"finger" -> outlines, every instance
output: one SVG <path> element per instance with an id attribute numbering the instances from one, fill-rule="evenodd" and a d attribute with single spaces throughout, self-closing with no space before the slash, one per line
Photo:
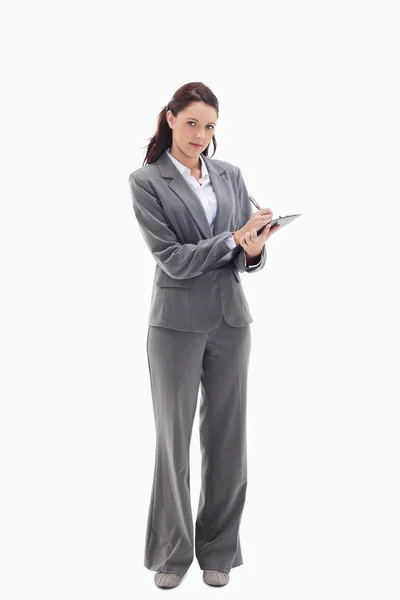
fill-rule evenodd
<path id="1" fill-rule="evenodd" d="M 271 227 L 270 222 L 266 225 L 266 226 L 261 235 L 265 238 L 269 234 L 270 228 Z"/>
<path id="2" fill-rule="evenodd" d="M 271 229 L 270 227 L 269 233 L 267 239 L 272 235 L 279 229 L 281 225 L 279 224 L 275 224 Z"/>

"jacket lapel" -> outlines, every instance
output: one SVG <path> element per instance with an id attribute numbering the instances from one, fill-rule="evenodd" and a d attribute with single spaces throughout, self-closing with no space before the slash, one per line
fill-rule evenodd
<path id="1" fill-rule="evenodd" d="M 225 169 L 207 156 L 203 156 L 217 201 L 217 210 L 214 225 L 214 230 L 212 232 L 199 197 L 170 159 L 164 152 L 156 162 L 159 167 L 162 177 L 171 180 L 168 184 L 169 188 L 174 192 L 185 205 L 190 212 L 194 220 L 205 238 L 209 238 L 218 234 L 228 229 L 229 220 L 232 212 L 232 193 L 228 175 Z"/>

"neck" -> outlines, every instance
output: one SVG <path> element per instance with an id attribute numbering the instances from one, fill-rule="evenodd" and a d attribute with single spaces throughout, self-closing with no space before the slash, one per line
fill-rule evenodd
<path id="1" fill-rule="evenodd" d="M 185 166 L 192 170 L 201 169 L 201 162 L 200 157 L 194 157 L 194 158 L 183 153 L 180 149 L 176 147 L 173 143 L 170 149 L 170 154 Z"/>

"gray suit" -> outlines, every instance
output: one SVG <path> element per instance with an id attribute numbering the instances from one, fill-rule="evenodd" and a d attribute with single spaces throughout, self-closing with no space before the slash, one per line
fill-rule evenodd
<path id="1" fill-rule="evenodd" d="M 247 223 L 252 213 L 251 203 L 240 170 L 228 162 L 204 157 L 218 205 L 213 233 L 197 194 L 167 156 L 163 154 L 156 163 L 141 168 L 131 174 L 129 180 L 135 214 L 146 243 L 157 263 L 155 273 L 148 324 L 147 351 L 156 430 L 155 463 L 145 542 L 144 566 L 150 570 L 184 575 L 193 561 L 193 550 L 201 568 L 227 572 L 243 563 L 239 532 L 247 485 L 246 407 L 247 403 L 247 378 L 251 344 L 250 324 L 253 320 L 241 285 L 239 271 L 252 273 L 264 268 L 267 252 L 264 245 L 260 266 L 250 271 L 246 268 L 242 246 L 230 250 L 224 239 Z M 190 493 L 190 444 L 199 388 L 201 386 L 200 423 L 200 440 L 202 456 L 202 481 L 194 537 Z"/>
<path id="2" fill-rule="evenodd" d="M 242 327 L 253 321 L 241 284 L 239 272 L 255 273 L 264 267 L 266 260 L 266 245 L 262 251 L 260 265 L 252 270 L 245 267 L 244 250 L 240 245 L 231 250 L 224 240 L 228 235 L 244 226 L 253 212 L 246 187 L 239 168 L 225 161 L 204 157 L 218 204 L 213 233 L 203 208 L 195 192 L 164 153 L 157 162 L 139 169 L 130 174 L 129 181 L 135 215 L 146 243 L 156 262 L 148 324 L 184 331 L 204 332 L 215 328 L 223 317 L 228 324 L 235 327 Z"/>

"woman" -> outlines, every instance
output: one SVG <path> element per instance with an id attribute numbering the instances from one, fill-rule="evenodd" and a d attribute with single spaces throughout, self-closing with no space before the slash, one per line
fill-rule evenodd
<path id="1" fill-rule="evenodd" d="M 219 112 L 218 101 L 209 88 L 196 81 L 180 87 L 158 117 L 157 131 L 149 142 L 143 166 L 128 176 L 134 211 L 143 237 L 156 262 L 148 326 L 147 351 L 156 429 L 155 465 L 145 544 L 145 567 L 156 572 L 154 581 L 158 587 L 175 587 L 193 562 L 193 548 L 205 582 L 211 585 L 225 585 L 229 580 L 229 569 L 243 564 L 240 542 L 239 528 L 247 487 L 246 422 L 247 378 L 251 343 L 250 324 L 253 320 L 241 285 L 239 272 L 253 273 L 263 269 L 266 259 L 265 242 L 278 227 L 270 228 L 273 212 L 268 208 L 254 212 L 239 168 L 225 161 L 207 158 L 211 139 L 216 149 L 215 130 Z M 201 389 L 200 420 L 200 436 L 202 456 L 202 485 L 195 528 L 195 543 L 190 500 L 190 476 L 189 453 L 192 428 L 200 385 Z M 265 229 L 257 237 L 257 230 L 265 225 Z"/>

